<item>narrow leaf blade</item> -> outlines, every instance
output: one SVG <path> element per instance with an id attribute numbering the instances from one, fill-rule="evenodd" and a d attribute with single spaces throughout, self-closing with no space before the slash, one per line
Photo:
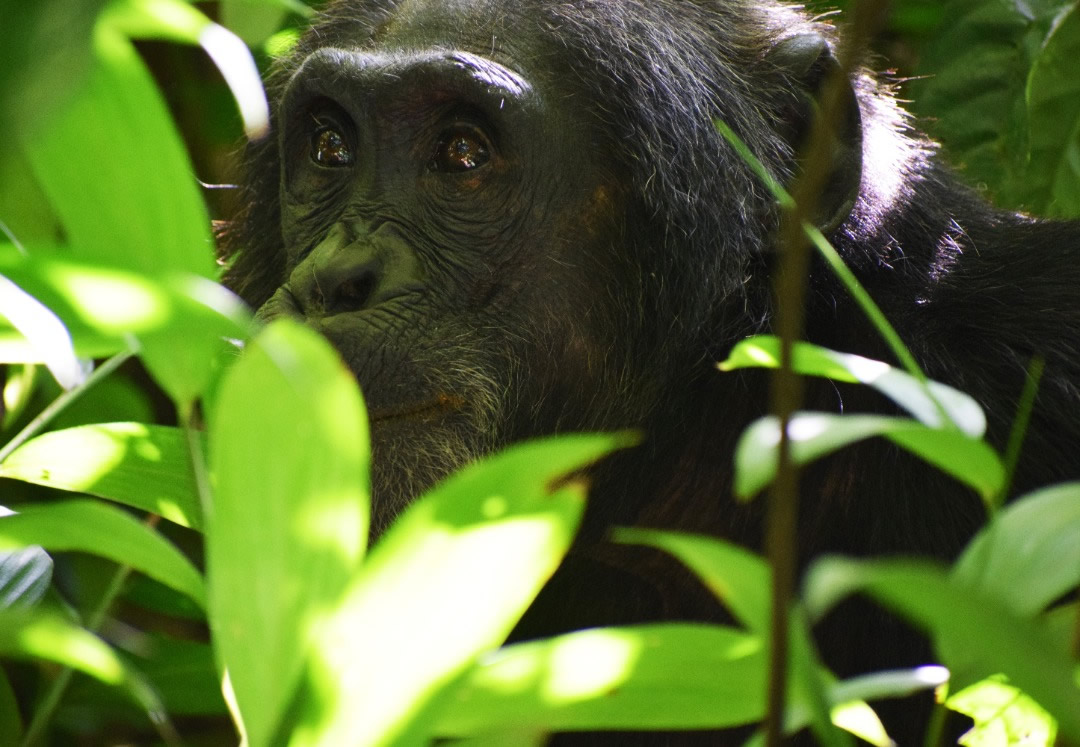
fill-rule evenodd
<path id="1" fill-rule="evenodd" d="M 1001 511 L 969 544 L 952 569 L 954 578 L 1001 600 L 1021 615 L 1033 615 L 1080 584 L 1080 483 L 1069 483 L 1044 489 L 1018 499 Z"/>
<path id="2" fill-rule="evenodd" d="M 672 623 L 582 631 L 542 641 L 514 645 L 498 651 L 470 671 L 440 717 L 438 733 L 443 736 L 471 736 L 488 730 L 533 729 L 546 731 L 628 729 L 642 730 L 723 728 L 757 721 L 763 716 L 767 664 L 764 645 L 759 637 L 727 627 Z"/>
<path id="3" fill-rule="evenodd" d="M 186 527 L 201 528 L 201 511 L 187 453 L 185 435 L 177 428 L 137 423 L 109 423 L 77 427 L 43 434 L 21 446 L 0 464 L 0 477 L 16 479 L 66 491 L 79 492 L 115 501 L 156 514 Z"/>
<path id="4" fill-rule="evenodd" d="M 293 321 L 279 320 L 267 326 L 224 377 L 210 422 L 209 453 L 214 486 L 213 515 L 207 517 L 208 563 L 212 626 L 217 652 L 228 673 L 250 742 L 255 745 L 267 744 L 296 685 L 311 638 L 313 621 L 322 610 L 337 603 L 364 554 L 368 529 L 368 437 L 366 416 L 355 381 L 327 341 Z"/>
<path id="5" fill-rule="evenodd" d="M 621 435 L 577 435 L 522 444 L 459 472 L 409 508 L 374 549 L 363 572 L 340 607 L 324 624 L 312 662 L 309 707 L 294 744 L 373 744 L 426 738 L 432 721 L 419 715 L 438 704 L 440 691 L 481 654 L 501 642 L 555 568 L 570 543 L 583 510 L 584 489 L 578 482 L 553 482 L 629 442 Z M 397 641 L 409 641 L 408 655 L 402 656 Z M 432 621 L 437 621 L 438 635 L 431 635 Z"/>
<path id="6" fill-rule="evenodd" d="M 172 544 L 151 528 L 137 521 L 122 510 L 97 501 L 86 499 L 31 505 L 20 508 L 20 513 L 0 518 L 0 550 L 39 545 L 50 551 L 78 551 L 91 553 L 131 567 L 188 596 L 205 607 L 206 599 L 201 574 Z"/>

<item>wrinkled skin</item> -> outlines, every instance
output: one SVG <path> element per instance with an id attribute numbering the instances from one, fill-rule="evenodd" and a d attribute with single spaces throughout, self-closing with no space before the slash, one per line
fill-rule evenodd
<path id="1" fill-rule="evenodd" d="M 644 445 L 597 465 L 583 532 L 570 557 L 514 633 L 519 639 L 592 625 L 663 619 L 724 619 L 708 594 L 669 558 L 603 541 L 610 525 L 633 524 L 709 533 L 760 546 L 760 508 L 730 499 L 732 449 L 741 430 L 767 408 L 766 379 L 758 372 L 719 374 L 714 366 L 741 337 L 769 330 L 776 209 L 749 169 L 716 132 L 713 118 L 727 121 L 778 178 L 790 182 L 821 80 L 835 65 L 832 30 L 773 0 L 400 0 L 338 0 L 271 77 L 268 87 L 277 104 L 275 135 L 249 150 L 246 208 L 225 234 L 231 284 L 267 318 L 292 314 L 328 336 L 362 385 L 373 421 L 375 528 L 379 532 L 407 502 L 456 467 L 515 440 L 548 433 L 633 427 L 644 433 Z M 1080 353 L 1080 229 L 1074 224 L 1043 222 L 996 211 L 958 183 L 873 77 L 861 71 L 851 79 L 851 106 L 833 134 L 832 161 L 813 216 L 904 337 L 930 375 L 972 393 L 987 408 L 991 443 L 1004 445 L 1031 355 L 1044 354 L 1048 365 L 1015 483 L 1016 491 L 1079 475 L 1076 377 Z M 821 552 L 954 554 L 983 518 L 979 501 L 967 489 L 886 443 L 867 442 L 810 468 L 803 477 L 799 556 L 803 563 Z M 895 622 L 863 605 L 847 604 L 818 628 L 827 662 L 841 675 L 926 663 L 926 647 Z M 890 356 L 831 273 L 814 267 L 807 308 L 807 339 L 830 347 L 885 359 Z M 891 405 L 865 389 L 809 381 L 806 409 L 894 412 Z M 883 714 L 899 744 L 921 740 L 921 720 L 885 704 Z"/>
<path id="2" fill-rule="evenodd" d="M 620 427 L 640 420 L 649 382 L 631 371 L 626 351 L 610 351 L 610 333 L 625 326 L 619 318 L 634 298 L 609 299 L 641 283 L 636 267 L 609 273 L 619 253 L 615 179 L 590 141 L 590 128 L 569 102 L 499 62 L 465 51 L 473 46 L 461 40 L 449 52 L 430 48 L 421 31 L 407 24 L 387 35 L 380 50 L 318 49 L 304 59 L 283 92 L 280 108 L 282 234 L 286 253 L 285 281 L 262 309 L 261 315 L 298 314 L 335 343 L 362 384 L 374 424 L 377 530 L 411 498 L 452 469 L 501 444 L 538 432 Z"/>

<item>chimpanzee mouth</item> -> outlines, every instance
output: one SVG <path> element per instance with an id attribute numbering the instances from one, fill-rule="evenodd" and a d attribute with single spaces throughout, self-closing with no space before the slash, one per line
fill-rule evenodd
<path id="1" fill-rule="evenodd" d="M 388 421 L 407 419 L 432 419 L 459 411 L 465 406 L 465 399 L 457 395 L 441 393 L 431 400 L 388 407 L 379 407 L 372 409 L 369 413 L 369 419 L 372 424 Z"/>

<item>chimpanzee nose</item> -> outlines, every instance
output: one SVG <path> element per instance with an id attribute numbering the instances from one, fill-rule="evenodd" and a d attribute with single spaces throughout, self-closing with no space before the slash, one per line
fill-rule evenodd
<path id="1" fill-rule="evenodd" d="M 323 267 L 313 268 L 313 299 L 325 313 L 330 314 L 361 310 L 369 306 L 375 294 L 381 273 L 378 260 L 374 257 L 366 260 L 335 262 Z"/>
<path id="2" fill-rule="evenodd" d="M 393 232 L 380 231 L 358 238 L 347 231 L 332 230 L 291 273 L 288 286 L 305 316 L 325 316 L 365 310 L 419 287 L 421 271 L 413 250 Z"/>

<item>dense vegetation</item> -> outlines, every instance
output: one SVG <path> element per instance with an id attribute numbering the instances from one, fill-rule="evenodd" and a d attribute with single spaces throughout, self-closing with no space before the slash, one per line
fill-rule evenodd
<path id="1" fill-rule="evenodd" d="M 728 606 L 738 626 L 653 625 L 585 632 L 498 649 L 500 643 L 565 553 L 582 513 L 585 489 L 557 479 L 634 440 L 632 434 L 582 435 L 521 445 L 460 473 L 417 502 L 374 547 L 367 548 L 367 431 L 361 394 L 329 345 L 302 326 L 280 321 L 264 327 L 216 279 L 211 220 L 228 215 L 228 191 L 204 189 L 190 175 L 218 181 L 228 149 L 265 126 L 265 104 L 247 43 L 260 66 L 291 41 L 309 11 L 294 0 L 240 0 L 194 5 L 178 0 L 5 4 L 0 75 L 0 282 L 0 504 L 15 512 L 0 520 L 0 743 L 231 740 L 230 719 L 251 744 L 423 742 L 438 737 L 530 743 L 557 729 L 721 727 L 759 722 L 765 714 L 771 577 L 766 560 L 714 539 L 626 529 L 618 541 L 658 546 L 685 561 Z M 1080 743 L 1080 608 L 1080 485 L 1061 485 L 1004 503 L 1025 427 L 1022 406 L 1009 452 L 1000 455 L 981 439 L 986 420 L 974 400 L 908 369 L 803 345 L 792 361 L 799 373 L 876 387 L 910 414 L 909 419 L 804 413 L 792 456 L 804 464 L 862 438 L 886 437 L 972 486 L 985 500 L 990 521 L 950 568 L 911 559 L 821 559 L 807 572 L 791 619 L 787 729 L 811 728 L 823 744 L 847 744 L 852 732 L 875 744 L 889 743 L 872 711 L 873 700 L 939 686 L 942 705 L 975 718 L 972 745 Z M 903 90 L 964 175 L 1000 204 L 1052 216 L 1080 216 L 1080 6 L 1064 0 L 898 0 L 877 48 L 911 77 Z M 811 621 L 856 591 L 866 593 L 933 636 L 941 665 L 838 681 L 817 662 L 808 632 Z M 779 425 L 766 418 L 748 429 L 736 454 L 738 498 L 751 501 L 774 477 Z M 721 368 L 778 365 L 777 340 L 757 337 L 740 344 Z"/>

